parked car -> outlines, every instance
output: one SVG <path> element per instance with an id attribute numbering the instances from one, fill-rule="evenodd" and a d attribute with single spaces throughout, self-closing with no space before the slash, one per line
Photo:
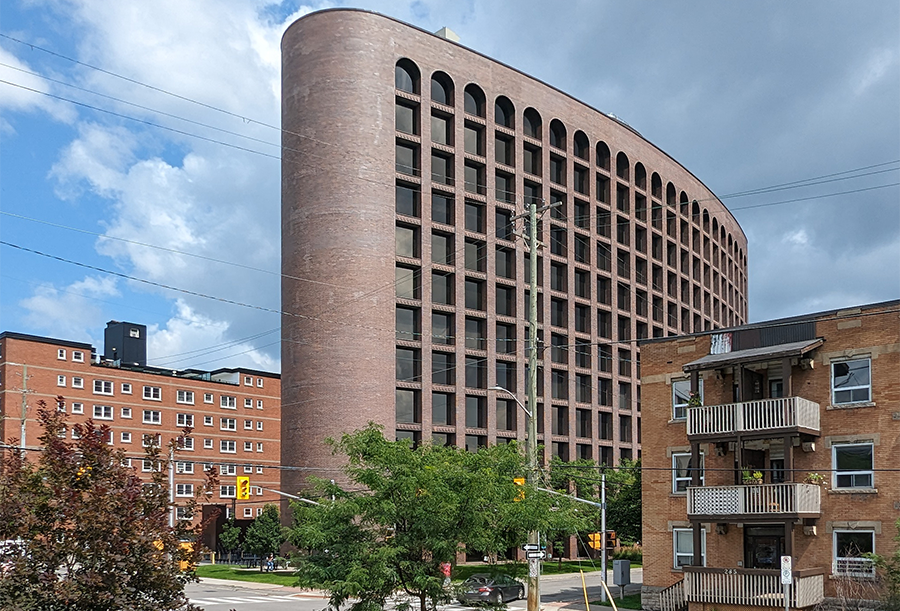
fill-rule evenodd
<path id="1" fill-rule="evenodd" d="M 458 600 L 463 603 L 480 602 L 484 603 L 497 604 L 525 598 L 525 587 L 523 583 L 504 574 L 491 575 L 483 573 L 473 575 L 461 584 L 458 594 Z"/>

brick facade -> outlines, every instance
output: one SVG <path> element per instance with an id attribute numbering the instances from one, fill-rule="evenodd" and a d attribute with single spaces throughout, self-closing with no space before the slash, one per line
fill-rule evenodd
<path id="1" fill-rule="evenodd" d="M 144 435 L 157 437 L 163 448 L 192 421 L 193 450 L 188 448 L 176 454 L 175 485 L 193 485 L 195 491 L 204 481 L 204 466 L 216 465 L 222 486 L 235 486 L 235 476 L 250 477 L 251 499 L 236 502 L 237 520 L 255 517 L 265 503 L 279 502 L 280 496 L 256 488 L 280 489 L 280 377 L 276 374 L 240 368 L 211 371 L 186 370 L 180 371 L 136 365 L 128 366 L 98 357 L 90 344 L 5 332 L 0 335 L 0 437 L 3 443 L 15 439 L 22 443 L 22 415 L 25 411 L 24 446 L 36 447 L 42 431 L 36 418 L 39 400 L 53 408 L 59 395 L 65 398 L 69 424 L 83 422 L 92 417 L 96 425 L 105 424 L 111 428 L 113 447 L 123 450 L 138 473 L 142 472 Z M 231 511 L 233 488 L 215 491 L 210 502 Z"/>
<path id="2" fill-rule="evenodd" d="M 824 475 L 823 487 L 813 487 L 821 502 L 814 512 L 791 520 L 787 499 L 769 500 L 769 507 L 750 509 L 753 515 L 693 519 L 706 531 L 706 567 L 731 570 L 766 561 L 766 555 L 786 545 L 785 538 L 747 538 L 752 532 L 776 531 L 789 522 L 794 570 L 823 570 L 824 596 L 833 598 L 844 579 L 835 574 L 835 546 L 840 547 L 835 531 L 872 537 L 876 554 L 891 554 L 896 548 L 896 523 L 900 514 L 900 389 L 900 302 L 891 302 L 729 329 L 726 333 L 707 333 L 642 343 L 642 383 L 644 403 L 643 502 L 644 586 L 647 605 L 656 605 L 657 590 L 682 580 L 683 570 L 674 567 L 673 529 L 693 526 L 687 509 L 688 493 L 673 493 L 673 453 L 690 452 L 695 442 L 704 456 L 703 488 L 720 487 L 723 493 L 750 500 L 775 489 L 773 482 L 803 482 L 810 472 Z M 695 413 L 699 424 L 701 415 L 742 400 L 749 405 L 741 412 L 743 419 L 785 408 L 774 389 L 784 388 L 783 396 L 799 397 L 817 405 L 810 419 L 818 419 L 818 431 L 784 430 L 767 435 L 765 430 L 745 433 L 740 441 L 729 435 L 689 436 L 689 419 L 673 419 L 673 381 L 685 380 L 692 368 L 702 380 L 702 405 Z M 862 444 L 866 453 L 871 446 L 871 472 L 839 476 L 833 446 L 844 452 L 848 443 Z M 833 376 L 841 389 L 844 378 L 840 363 L 870 363 L 869 396 L 861 382 L 857 396 L 832 395 Z M 755 336 L 760 347 L 735 352 L 731 363 L 727 352 L 710 357 L 726 334 L 732 342 L 741 332 L 745 338 Z M 755 459 L 764 476 L 764 486 L 745 484 L 741 473 L 735 474 L 739 442 L 745 466 Z M 809 334 L 800 341 L 790 344 L 789 330 Z M 781 333 L 785 336 L 768 342 L 763 338 Z M 861 372 L 856 380 L 847 377 L 854 385 L 864 380 Z M 744 369 L 744 385 L 735 378 Z M 704 359 L 713 364 L 705 367 L 695 363 Z M 750 546 L 761 556 L 748 557 Z M 785 438 L 792 444 L 786 455 Z M 759 524 L 760 531 L 745 530 Z M 793 471 L 784 469 L 793 460 Z"/>
<path id="3" fill-rule="evenodd" d="M 287 489 L 299 489 L 308 473 L 335 478 L 340 463 L 322 441 L 376 422 L 389 436 L 471 447 L 525 438 L 525 418 L 508 396 L 487 390 L 498 384 L 525 400 L 527 251 L 519 237 L 524 223 L 513 220 L 532 199 L 563 204 L 541 215 L 539 289 L 540 362 L 538 412 L 540 441 L 548 457 L 589 458 L 610 464 L 640 455 L 640 374 L 635 339 L 738 325 L 746 319 L 746 239 L 736 220 L 700 180 L 626 124 L 518 71 L 449 40 L 377 14 L 353 10 L 325 10 L 305 16 L 288 28 L 282 42 L 282 121 L 284 136 L 282 199 L 284 397 L 282 463 L 311 469 L 303 473 L 285 473 Z M 506 105 L 506 117 L 495 114 L 497 104 Z M 399 66 L 409 82 L 394 79 Z"/>

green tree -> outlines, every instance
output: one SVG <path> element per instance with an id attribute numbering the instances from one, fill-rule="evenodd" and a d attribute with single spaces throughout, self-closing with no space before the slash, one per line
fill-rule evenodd
<path id="1" fill-rule="evenodd" d="M 5 564 L 0 586 L 0 608 L 9 610 L 138 611 L 193 609 L 184 595 L 184 583 L 196 579 L 192 569 L 181 572 L 179 562 L 194 566 L 200 551 L 198 544 L 187 550 L 179 544 L 183 541 L 198 542 L 201 526 L 193 528 L 178 520 L 175 528 L 169 526 L 170 508 L 166 472 L 168 460 L 159 447 L 148 447 L 145 458 L 157 467 L 146 482 L 130 467 L 126 467 L 124 454 L 107 444 L 111 431 L 107 426 L 96 427 L 90 419 L 84 424 L 67 425 L 63 398 L 59 397 L 53 410 L 41 400 L 37 416 L 43 427 L 40 451 L 28 450 L 27 459 L 20 450 L 4 450 L 0 458 L 0 539 L 17 541 L 0 549 L 0 563 Z M 66 430 L 72 430 L 76 441 L 66 441 Z M 196 501 L 185 509 L 193 513 Z"/>
<path id="2" fill-rule="evenodd" d="M 886 556 L 876 555 L 872 557 L 878 569 L 884 585 L 883 608 L 887 611 L 900 611 L 900 519 L 898 519 L 895 524 L 898 533 L 893 540 L 899 544 L 892 555 Z"/>
<path id="3" fill-rule="evenodd" d="M 247 550 L 263 558 L 270 554 L 275 554 L 287 538 L 281 525 L 277 507 L 273 504 L 266 504 L 262 512 L 247 529 L 244 539 L 244 544 Z M 264 562 L 260 561 L 260 571 L 264 570 Z"/>
<path id="4" fill-rule="evenodd" d="M 222 546 L 229 554 L 233 554 L 240 544 L 240 538 L 243 530 L 235 524 L 233 516 L 223 525 L 222 531 L 219 537 L 219 541 Z"/>
<path id="5" fill-rule="evenodd" d="M 346 473 L 349 485 L 346 489 L 318 480 L 322 506 L 293 505 L 294 521 L 289 540 L 304 552 L 298 557 L 300 585 L 325 589 L 330 595 L 330 606 L 338 607 L 353 599 L 351 611 L 376 611 L 382 608 L 388 596 L 399 590 L 418 600 L 421 610 L 447 600 L 440 564 L 454 561 L 460 546 L 488 554 L 496 554 L 525 543 L 528 530 L 575 532 L 580 525 L 579 514 L 567 499 L 551 497 L 526 486 L 523 500 L 516 500 L 523 491 L 513 480 L 525 474 L 524 459 L 514 444 L 490 447 L 473 454 L 457 448 L 428 445 L 412 448 L 407 441 L 386 441 L 380 428 L 372 425 L 333 443 L 335 451 L 348 455 Z"/>

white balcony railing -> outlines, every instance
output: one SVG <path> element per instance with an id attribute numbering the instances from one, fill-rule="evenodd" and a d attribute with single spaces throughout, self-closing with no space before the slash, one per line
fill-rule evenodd
<path id="1" fill-rule="evenodd" d="M 729 404 L 692 407 L 687 409 L 687 435 L 732 435 L 740 433 L 760 432 L 801 427 L 817 431 L 820 429 L 819 404 L 799 397 L 786 397 Z"/>
<path id="2" fill-rule="evenodd" d="M 685 566 L 684 570 L 685 594 L 687 602 L 785 608 L 784 597 L 779 571 L 744 569 L 725 569 Z M 824 601 L 824 571 L 820 569 L 802 571 L 795 571 L 789 588 L 788 601 L 790 608 L 802 608 L 812 606 Z"/>
<path id="3" fill-rule="evenodd" d="M 706 487 L 688 487 L 687 515 L 711 516 L 804 514 L 816 515 L 820 514 L 821 492 L 820 486 L 800 483 L 783 483 L 779 484 L 745 485 Z"/>

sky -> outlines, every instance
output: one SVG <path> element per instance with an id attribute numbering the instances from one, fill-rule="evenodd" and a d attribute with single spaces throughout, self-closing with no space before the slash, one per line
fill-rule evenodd
<path id="1" fill-rule="evenodd" d="M 0 15 L 0 329 L 91 343 L 102 352 L 105 322 L 117 319 L 149 325 L 148 363 L 173 369 L 241 366 L 279 372 L 280 244 L 280 38 L 289 23 L 313 10 L 345 6 L 376 11 L 430 31 L 449 26 L 465 46 L 514 67 L 624 121 L 696 175 L 730 208 L 749 241 L 749 319 L 759 321 L 900 298 L 900 4 L 896 0 L 759 2 L 558 0 L 552 3 L 534 0 L 438 0 L 299 3 L 246 0 L 155 0 L 151 2 L 109 2 L 105 0 L 4 0 Z"/>

